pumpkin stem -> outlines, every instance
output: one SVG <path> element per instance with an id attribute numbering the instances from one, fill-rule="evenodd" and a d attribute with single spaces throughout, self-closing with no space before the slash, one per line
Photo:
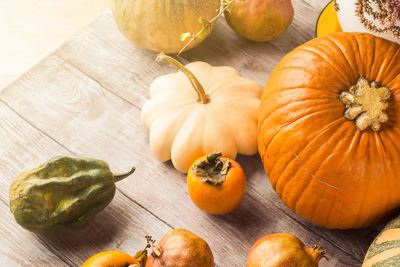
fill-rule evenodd
<path id="1" fill-rule="evenodd" d="M 385 110 L 388 108 L 388 101 L 392 94 L 392 91 L 388 88 L 384 87 L 380 87 L 378 83 L 374 82 L 370 83 L 366 78 L 360 78 L 356 85 L 351 86 L 348 91 L 344 91 L 340 94 L 339 98 L 346 108 L 344 115 L 345 118 L 349 120 L 355 120 L 356 126 L 361 132 L 369 127 L 374 131 L 379 131 L 382 122 L 386 122 L 389 118 Z"/>
<path id="2" fill-rule="evenodd" d="M 230 167 L 230 162 L 228 158 L 223 161 L 219 158 L 222 156 L 222 153 L 214 153 L 209 155 L 208 155 L 206 159 L 198 163 L 193 166 L 192 171 L 197 175 L 201 177 L 201 181 L 207 183 L 211 185 L 219 185 L 224 183 L 226 179 L 226 175 Z"/>
<path id="3" fill-rule="evenodd" d="M 114 182 L 117 182 L 122 180 L 126 178 L 132 174 L 132 173 L 137 169 L 133 166 L 131 170 L 129 172 L 120 174 L 113 174 L 114 180 Z"/>
<path id="4" fill-rule="evenodd" d="M 206 104 L 210 102 L 210 97 L 206 94 L 204 89 L 199 81 L 193 73 L 182 64 L 173 58 L 164 54 L 162 51 L 161 53 L 157 55 L 156 60 L 158 62 L 164 61 L 169 63 L 169 64 L 185 74 L 191 83 L 193 87 L 196 91 L 198 95 L 198 99 L 197 101 L 203 104 Z"/>
<path id="5" fill-rule="evenodd" d="M 317 267 L 319 262 L 322 258 L 326 258 L 324 259 L 328 260 L 330 259 L 326 256 L 327 251 L 326 250 L 322 250 L 321 247 L 317 246 L 318 245 L 313 245 L 312 248 L 306 248 L 306 250 L 307 254 L 311 257 L 313 262 L 314 262 Z"/>
<path id="6" fill-rule="evenodd" d="M 160 258 L 162 254 L 162 253 L 154 244 L 156 241 L 152 239 L 152 237 L 147 235 L 146 237 L 145 235 L 145 237 L 147 241 L 147 247 L 145 248 L 150 248 L 152 251 L 152 256 L 156 258 Z"/>

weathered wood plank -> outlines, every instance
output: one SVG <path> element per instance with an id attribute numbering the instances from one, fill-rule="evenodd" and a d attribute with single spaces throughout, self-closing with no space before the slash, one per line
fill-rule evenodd
<path id="1" fill-rule="evenodd" d="M 16 224 L 9 208 L 8 190 L 11 182 L 18 172 L 19 162 L 29 163 L 37 155 L 28 155 L 21 144 L 21 140 L 27 138 L 35 138 L 30 141 L 35 143 L 37 136 L 34 132 L 30 133 L 24 131 L 25 135 L 15 134 L 21 130 L 9 126 L 15 121 L 19 119 L 10 109 L 0 102 L 0 112 L 1 116 L 0 123 L 0 141 L 1 139 L 0 154 L 1 161 L 0 168 L 0 212 L 2 215 L 2 222 L 0 228 L 0 262 L 2 266 L 28 266 L 32 265 L 39 266 L 49 266 L 53 264 L 60 266 L 66 266 L 69 262 L 67 258 L 61 259 L 51 252 L 43 241 L 34 235 L 24 230 Z M 28 141 L 26 145 L 30 146 L 34 145 Z M 45 147 L 40 148 L 45 150 Z"/>
<path id="2" fill-rule="evenodd" d="M 59 266 L 68 266 L 69 261 L 64 261 L 52 253 L 40 239 L 18 229 L 14 222 L 8 206 L 4 201 L 0 201 L 0 211 L 2 215 L 2 226 L 0 232 L 0 262 L 1 266 L 50 266 L 54 265 Z"/>
<path id="3" fill-rule="evenodd" d="M 44 235 L 35 235 L 25 230 L 16 223 L 8 207 L 8 189 L 13 179 L 22 171 L 36 167 L 50 158 L 59 155 L 73 155 L 71 151 L 62 146 L 30 125 L 0 101 L 0 112 L 2 118 L 0 122 L 0 139 L 5 141 L 0 148 L 0 156 L 3 160 L 0 169 L 0 212 L 4 215 L 0 233 L 0 260 L 1 266 L 20 266 L 62 266 L 66 265 L 75 266 L 80 266 L 84 260 L 96 253 L 106 250 L 120 250 L 133 254 L 144 247 L 145 243 L 144 235 L 150 234 L 158 239 L 171 228 L 118 191 L 112 203 L 102 212 L 97 216 L 92 224 L 84 230 L 74 231 L 63 229 Z M 135 174 L 128 179 L 135 180 Z M 62 259 L 57 258 L 54 253 Z"/>
<path id="4" fill-rule="evenodd" d="M 360 258 L 344 252 L 331 244 L 324 235 L 328 231 L 324 229 L 318 236 L 289 216 L 276 206 L 279 201 L 275 193 L 270 189 L 263 194 L 258 194 L 252 187 L 268 186 L 265 175 L 260 167 L 252 171 L 253 166 L 249 165 L 248 174 L 250 188 L 240 208 L 228 216 L 211 216 L 200 211 L 192 204 L 186 190 L 185 176 L 175 171 L 169 163 L 165 164 L 158 163 L 151 155 L 148 145 L 148 137 L 139 120 L 139 109 L 107 90 L 56 55 L 52 55 L 9 87 L 1 92 L 0 97 L 4 101 L 38 128 L 78 155 L 84 155 L 104 159 L 120 169 L 127 169 L 133 162 L 137 167 L 134 181 L 122 181 L 119 186 L 121 191 L 173 227 L 181 227 L 186 228 L 204 237 L 210 244 L 214 251 L 217 264 L 221 266 L 243 266 L 248 251 L 254 241 L 266 234 L 277 232 L 289 232 L 297 235 L 309 245 L 315 242 L 325 247 L 330 251 L 331 259 L 325 266 L 354 266 L 360 264 Z M 252 161 L 256 162 L 257 158 L 240 158 L 240 162 L 245 166 Z M 257 185 L 251 185 L 255 176 L 264 181 Z M 44 87 L 42 80 L 47 81 Z"/>

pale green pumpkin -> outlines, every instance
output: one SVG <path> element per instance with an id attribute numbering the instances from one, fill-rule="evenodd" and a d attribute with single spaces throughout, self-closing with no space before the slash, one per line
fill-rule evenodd
<path id="1" fill-rule="evenodd" d="M 156 52 L 175 53 L 179 52 L 189 40 L 181 41 L 180 34 L 187 33 L 195 34 L 203 28 L 198 19 L 203 18 L 209 21 L 217 15 L 217 10 L 220 6 L 220 0 L 112 0 L 112 7 L 113 15 L 117 25 L 123 34 L 135 44 L 139 46 Z M 202 42 L 206 38 L 197 38 L 184 50 L 189 50 Z M 211 32 L 213 25 L 212 25 L 209 32 Z"/>

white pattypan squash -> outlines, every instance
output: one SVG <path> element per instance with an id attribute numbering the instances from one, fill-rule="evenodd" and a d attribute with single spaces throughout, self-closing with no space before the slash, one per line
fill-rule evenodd
<path id="1" fill-rule="evenodd" d="M 150 131 L 150 145 L 152 153 L 161 162 L 167 161 L 171 159 L 174 166 L 180 172 L 187 172 L 192 163 L 201 156 L 219 151 L 225 156 L 235 159 L 237 154 L 251 155 L 257 153 L 257 120 L 261 94 L 263 90 L 262 86 L 255 82 L 240 76 L 239 72 L 228 66 L 215 67 L 203 62 L 195 62 L 184 66 L 172 58 L 161 53 L 157 58 L 158 61 L 166 61 L 181 71 L 159 77 L 150 85 L 150 100 L 144 105 L 141 116 L 142 123 Z"/>

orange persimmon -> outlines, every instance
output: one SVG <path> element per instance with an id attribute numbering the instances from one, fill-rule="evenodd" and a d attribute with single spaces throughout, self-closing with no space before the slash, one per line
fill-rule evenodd
<path id="1" fill-rule="evenodd" d="M 86 261 L 85 261 L 81 267 L 104 267 L 108 266 L 121 267 L 129 266 L 131 264 L 138 264 L 138 262 L 131 256 L 123 252 L 119 251 L 106 251 L 97 254 L 91 257 Z"/>
<path id="2" fill-rule="evenodd" d="M 243 198 L 246 190 L 246 178 L 242 168 L 239 163 L 229 158 L 223 157 L 221 153 L 214 153 L 202 157 L 195 161 L 191 168 L 189 170 L 187 176 L 187 182 L 189 194 L 193 202 L 201 209 L 209 213 L 218 215 L 222 214 L 226 214 L 234 210 L 239 205 Z"/>

